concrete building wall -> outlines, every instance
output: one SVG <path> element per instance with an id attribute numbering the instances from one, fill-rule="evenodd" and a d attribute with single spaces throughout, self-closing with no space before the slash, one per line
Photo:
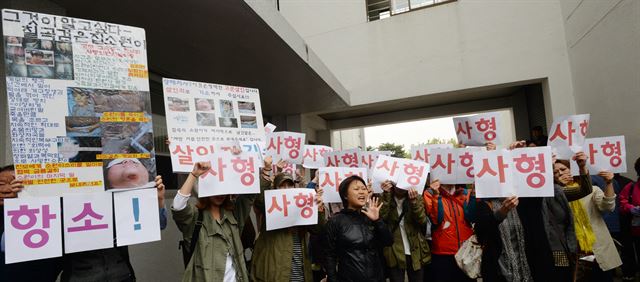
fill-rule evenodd
<path id="1" fill-rule="evenodd" d="M 570 69 L 559 2 L 553 1 L 485 1 L 461 0 L 456 2 L 407 13 L 378 21 L 358 24 L 319 34 L 305 37 L 306 42 L 348 91 L 351 105 L 358 105 L 465 89 L 543 78 L 547 78 L 548 90 L 545 94 L 545 106 L 550 114 L 547 121 L 551 123 L 551 117 L 575 112 Z"/>
<path id="2" fill-rule="evenodd" d="M 562 15 L 565 22 L 567 44 L 570 60 L 575 97 L 576 113 L 591 113 L 591 121 L 589 135 L 593 137 L 625 135 L 628 170 L 627 176 L 636 178 L 632 163 L 640 156 L 640 117 L 638 109 L 640 101 L 640 0 L 583 0 L 581 1 L 562 1 Z"/>

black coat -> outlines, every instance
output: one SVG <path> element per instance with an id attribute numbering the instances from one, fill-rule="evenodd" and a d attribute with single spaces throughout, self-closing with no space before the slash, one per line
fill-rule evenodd
<path id="1" fill-rule="evenodd" d="M 331 217 L 326 226 L 327 255 L 325 265 L 328 277 L 328 281 L 332 282 L 337 281 L 384 281 L 384 275 L 383 270 L 384 266 L 381 256 L 381 251 L 383 247 L 392 245 L 393 241 L 392 235 L 381 219 L 373 222 L 365 215 L 358 211 L 343 209 L 341 212 Z"/>

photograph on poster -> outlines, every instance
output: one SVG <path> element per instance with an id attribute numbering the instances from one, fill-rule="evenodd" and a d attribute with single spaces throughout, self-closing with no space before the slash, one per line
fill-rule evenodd
<path id="1" fill-rule="evenodd" d="M 66 116 L 65 119 L 65 124 L 66 128 L 67 136 L 72 137 L 97 137 L 101 136 L 100 117 L 84 116 Z"/>
<path id="2" fill-rule="evenodd" d="M 5 56 L 7 76 L 73 80 L 73 52 L 71 44 L 66 42 L 61 42 L 12 36 L 4 36 L 5 47 Z"/>
<path id="3" fill-rule="evenodd" d="M 214 111 L 215 109 L 214 104 L 215 106 L 215 101 L 212 99 L 195 98 L 196 111 Z"/>
<path id="4" fill-rule="evenodd" d="M 93 98 L 96 113 L 113 112 L 143 112 L 150 115 L 151 113 L 150 97 L 148 91 L 111 90 L 101 89 L 83 89 L 86 94 Z"/>
<path id="5" fill-rule="evenodd" d="M 52 67 L 54 66 L 54 58 L 53 51 L 42 50 L 34 49 L 27 49 L 25 54 L 26 56 L 27 65 L 43 66 Z"/>
<path id="6" fill-rule="evenodd" d="M 233 102 L 229 100 L 220 100 L 220 104 L 221 114 L 222 117 L 235 117 L 233 107 Z"/>
<path id="7" fill-rule="evenodd" d="M 101 122 L 103 154 L 135 154 L 152 153 L 154 147 L 152 126 L 150 122 L 145 123 L 141 122 Z"/>
<path id="8" fill-rule="evenodd" d="M 216 126 L 216 118 L 214 113 L 196 113 L 196 117 L 197 125 L 200 126 Z"/>
<path id="9" fill-rule="evenodd" d="M 240 114 L 249 114 L 254 115 L 256 114 L 255 103 L 251 102 L 242 101 L 238 101 L 238 107 Z"/>
<path id="10" fill-rule="evenodd" d="M 84 90 L 80 88 L 68 88 L 67 92 L 68 98 L 69 112 L 71 116 L 93 117 L 96 116 L 95 108 L 95 104 L 91 94 Z"/>
<path id="11" fill-rule="evenodd" d="M 241 128 L 257 128 L 257 121 L 255 116 L 240 116 L 241 124 Z"/>
<path id="12" fill-rule="evenodd" d="M 188 112 L 189 110 L 189 103 L 187 99 L 183 99 L 172 97 L 168 97 L 168 102 L 169 100 L 168 106 L 170 111 L 181 112 Z"/>
<path id="13" fill-rule="evenodd" d="M 123 189 L 132 188 L 153 187 L 153 183 L 156 173 L 156 169 L 154 159 L 122 158 L 103 161 L 104 169 L 105 188 L 108 190 L 111 189 Z"/>
<path id="14" fill-rule="evenodd" d="M 235 118 L 221 117 L 223 118 L 219 118 L 220 123 L 220 127 L 235 128 L 239 127 L 238 126 L 237 123 L 237 119 Z"/>
<path id="15" fill-rule="evenodd" d="M 101 142 L 101 138 L 97 137 L 62 137 L 57 141 L 59 158 L 61 162 L 94 162 L 98 154 L 102 153 Z"/>

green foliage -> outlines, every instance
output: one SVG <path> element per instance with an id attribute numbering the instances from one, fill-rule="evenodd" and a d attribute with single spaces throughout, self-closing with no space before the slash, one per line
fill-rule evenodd
<path id="1" fill-rule="evenodd" d="M 377 148 L 378 151 L 391 151 L 393 157 L 404 158 L 410 158 L 410 153 L 406 152 L 403 145 L 400 145 L 392 143 L 384 143 L 380 145 Z"/>

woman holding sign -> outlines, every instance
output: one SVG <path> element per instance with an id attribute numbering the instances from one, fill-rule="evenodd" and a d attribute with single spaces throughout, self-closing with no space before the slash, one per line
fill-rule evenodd
<path id="1" fill-rule="evenodd" d="M 190 247 L 189 258 L 182 281 L 249 281 L 244 258 L 244 252 L 240 237 L 245 222 L 256 195 L 240 195 L 234 201 L 230 195 L 223 195 L 198 198 L 197 204 L 189 204 L 188 200 L 197 179 L 211 168 L 210 162 L 199 162 L 194 165 L 193 170 L 174 198 L 172 209 L 173 218 L 184 237 Z"/>
<path id="2" fill-rule="evenodd" d="M 612 182 L 614 174 L 610 172 L 602 171 L 598 175 L 604 178 L 607 185 L 604 192 L 598 186 L 592 186 L 586 162 L 587 157 L 583 152 L 579 152 L 572 158 L 577 162 L 580 172 L 580 178 L 572 178 L 568 160 L 555 160 L 554 165 L 554 180 L 556 184 L 562 187 L 569 201 L 569 205 L 573 214 L 573 221 L 577 241 L 578 253 L 575 263 L 577 268 L 574 279 L 581 281 L 587 277 L 596 281 L 612 281 L 612 275 L 611 271 L 622 264 L 620 257 L 605 223 L 602 217 L 602 213 L 611 212 L 615 209 L 615 201 L 616 197 Z M 570 194 L 577 197 L 570 198 Z"/>
<path id="3" fill-rule="evenodd" d="M 423 281 L 423 267 L 431 261 L 431 256 L 428 244 L 425 237 L 424 231 L 427 221 L 427 217 L 422 199 L 417 191 L 413 188 L 406 190 L 399 188 L 391 181 L 384 181 L 381 186 L 383 191 L 382 200 L 384 204 L 380 212 L 381 216 L 390 229 L 394 237 L 393 245 L 384 249 L 384 255 L 388 268 L 388 272 L 391 282 L 401 281 L 405 281 L 405 272 L 409 282 Z"/>
<path id="4" fill-rule="evenodd" d="M 519 203 L 518 197 L 513 196 L 506 198 L 491 198 L 478 201 L 476 213 L 476 224 L 474 228 L 479 242 L 483 248 L 481 264 L 481 275 L 484 280 L 489 281 L 533 281 L 532 274 L 527 260 L 525 246 L 526 248 L 525 231 L 516 208 Z M 496 150 L 495 146 L 487 146 L 487 150 Z M 517 147 L 512 143 L 511 150 Z"/>
<path id="5" fill-rule="evenodd" d="M 327 254 L 325 264 L 329 282 L 340 281 L 384 281 L 383 266 L 378 250 L 391 245 L 393 241 L 392 235 L 380 216 L 380 208 L 384 205 L 376 198 L 372 198 L 365 182 L 362 178 L 354 175 L 349 177 L 342 181 L 339 187 L 339 193 L 345 208 L 337 214 L 330 218 L 326 226 Z"/>

